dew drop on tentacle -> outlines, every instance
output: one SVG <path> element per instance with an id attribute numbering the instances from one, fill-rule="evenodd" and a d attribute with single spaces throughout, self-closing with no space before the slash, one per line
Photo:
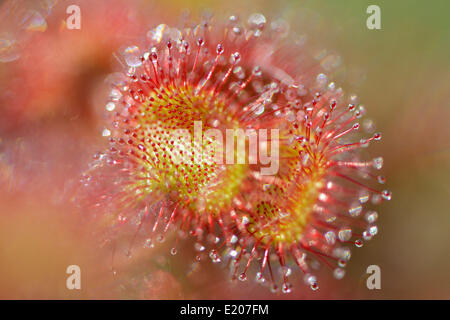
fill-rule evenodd
<path id="1" fill-rule="evenodd" d="M 345 274 L 345 270 L 341 268 L 336 268 L 333 273 L 333 275 L 337 280 L 338 278 L 338 280 L 343 278 Z"/>
<path id="2" fill-rule="evenodd" d="M 141 66 L 142 62 L 139 48 L 136 46 L 130 46 L 125 49 L 123 54 L 125 61 L 129 67 L 135 68 Z"/>

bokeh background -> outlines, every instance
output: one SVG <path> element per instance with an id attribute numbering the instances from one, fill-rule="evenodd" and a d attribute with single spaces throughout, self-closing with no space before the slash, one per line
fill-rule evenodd
<path id="1" fill-rule="evenodd" d="M 157 299 L 240 299 L 255 298 L 278 299 L 450 299 L 450 125 L 450 24 L 448 17 L 450 2 L 443 0 L 366 1 L 362 0 L 268 1 L 181 1 L 110 0 L 72 1 L 38 0 L 34 1 L 0 1 L 0 299 L 78 299 L 82 298 Z M 361 249 L 354 251 L 345 279 L 338 282 L 325 273 L 315 293 L 299 283 L 289 295 L 273 294 L 252 282 L 232 284 L 218 266 L 207 263 L 200 265 L 193 264 L 192 243 L 185 243 L 176 256 L 169 255 L 170 245 L 148 250 L 139 250 L 129 259 L 117 254 L 117 276 L 110 272 L 111 252 L 99 248 L 73 208 L 62 200 L 61 194 L 71 193 L 74 178 L 101 143 L 101 126 L 94 120 L 100 113 L 106 99 L 105 78 L 115 68 L 113 53 L 142 36 L 150 28 L 161 23 L 176 23 L 186 15 L 187 9 L 194 15 L 210 11 L 222 15 L 261 12 L 270 20 L 281 18 L 289 22 L 291 32 L 309 34 L 313 42 L 339 57 L 341 64 L 334 77 L 347 92 L 356 92 L 383 137 L 382 143 L 371 145 L 371 153 L 384 156 L 387 186 L 393 193 L 393 200 L 378 207 L 380 234 Z M 82 11 L 82 30 L 72 31 L 65 29 L 66 9 L 69 4 L 78 4 Z M 65 269 L 70 264 L 80 265 L 82 272 L 82 290 L 67 290 Z M 366 289 L 366 267 L 372 264 L 381 266 L 382 290 Z M 372 4 L 380 5 L 382 30 L 366 29 L 366 8 Z"/>

